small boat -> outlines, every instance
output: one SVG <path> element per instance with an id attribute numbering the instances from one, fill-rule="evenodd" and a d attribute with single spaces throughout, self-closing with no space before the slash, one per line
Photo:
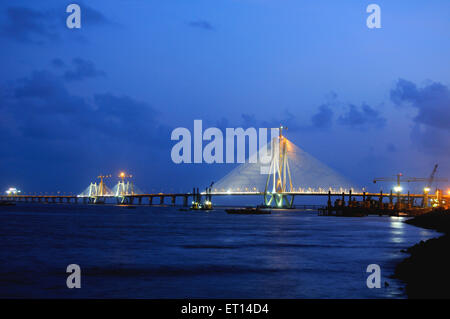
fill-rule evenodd
<path id="1" fill-rule="evenodd" d="M 198 210 L 209 211 L 213 209 L 212 204 L 210 201 L 204 201 L 203 203 L 197 202 L 194 201 L 191 206 L 190 209 L 191 210 Z"/>
<path id="2" fill-rule="evenodd" d="M 258 207 L 247 207 L 243 208 L 229 209 L 224 210 L 229 214 L 245 214 L 252 215 L 267 214 L 271 214 L 271 211 L 266 209 L 262 209 Z"/>

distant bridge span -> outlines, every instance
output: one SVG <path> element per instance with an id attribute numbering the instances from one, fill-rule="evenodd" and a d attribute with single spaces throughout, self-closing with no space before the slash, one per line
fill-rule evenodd
<path id="1" fill-rule="evenodd" d="M 18 195 L 0 195 L 0 200 L 4 201 L 19 202 L 52 203 L 62 203 L 85 204 L 105 203 L 109 199 L 111 200 L 116 199 L 117 203 L 129 204 L 148 205 L 158 204 L 160 205 L 169 204 L 176 205 L 176 198 L 182 198 L 184 207 L 189 205 L 189 198 L 195 199 L 196 194 L 190 193 L 153 193 L 151 194 L 131 194 L 119 196 L 110 195 L 98 196 L 64 195 L 28 195 L 24 194 Z M 386 199 L 392 203 L 395 199 L 409 202 L 415 199 L 435 199 L 440 195 L 436 194 L 414 194 L 384 193 L 382 192 L 378 193 L 360 192 L 356 193 L 348 192 L 277 192 L 269 195 L 281 196 L 290 195 L 288 196 L 328 197 L 328 201 L 334 198 L 342 198 L 344 201 L 356 198 L 371 199 L 382 201 Z M 208 196 L 212 197 L 221 196 L 258 196 L 262 197 L 268 194 L 259 191 L 229 192 L 212 192 L 208 194 L 202 191 L 199 196 L 204 197 Z M 440 197 L 450 200 L 450 195 L 441 194 Z M 166 203 L 166 198 L 171 198 L 170 203 Z M 155 198 L 160 200 L 155 204 Z"/>

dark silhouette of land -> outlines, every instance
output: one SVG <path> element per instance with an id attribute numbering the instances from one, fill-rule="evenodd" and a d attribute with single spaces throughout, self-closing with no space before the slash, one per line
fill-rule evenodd
<path id="1" fill-rule="evenodd" d="M 450 210 L 437 210 L 424 215 L 418 216 L 406 221 L 406 223 L 423 228 L 432 229 L 445 234 L 443 236 L 425 241 L 422 241 L 406 250 L 411 255 L 396 266 L 394 277 L 406 282 L 406 293 L 409 298 L 450 298 Z"/>

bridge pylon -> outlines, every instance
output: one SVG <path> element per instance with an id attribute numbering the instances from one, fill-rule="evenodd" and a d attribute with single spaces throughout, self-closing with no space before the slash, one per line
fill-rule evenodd
<path id="1" fill-rule="evenodd" d="M 286 127 L 280 126 L 279 131 L 279 137 L 272 140 L 271 151 L 271 158 L 272 156 L 269 172 L 265 186 L 264 197 L 264 206 L 283 208 L 293 208 L 294 195 L 286 194 L 293 191 L 292 180 L 289 165 L 287 153 L 291 143 L 282 134 L 283 129 L 287 129 Z"/>
<path id="2" fill-rule="evenodd" d="M 120 204 L 132 204 L 132 195 L 136 195 L 141 193 L 135 186 L 133 182 L 129 180 L 127 181 L 124 179 L 127 178 L 131 179 L 134 176 L 130 175 L 125 174 L 127 173 L 121 172 L 118 177 L 121 179 L 116 185 L 113 189 L 113 195 L 117 198 L 117 202 Z"/>

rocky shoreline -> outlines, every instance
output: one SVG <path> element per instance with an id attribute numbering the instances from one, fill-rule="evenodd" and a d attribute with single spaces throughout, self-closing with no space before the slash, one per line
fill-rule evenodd
<path id="1" fill-rule="evenodd" d="M 418 298 L 422 299 L 427 298 L 450 298 L 450 210 L 439 210 L 407 220 L 406 223 L 419 227 L 430 229 L 443 233 L 440 237 L 422 241 L 406 250 L 410 255 L 396 266 L 394 277 L 401 280 L 406 283 L 406 293 L 409 298 Z"/>

